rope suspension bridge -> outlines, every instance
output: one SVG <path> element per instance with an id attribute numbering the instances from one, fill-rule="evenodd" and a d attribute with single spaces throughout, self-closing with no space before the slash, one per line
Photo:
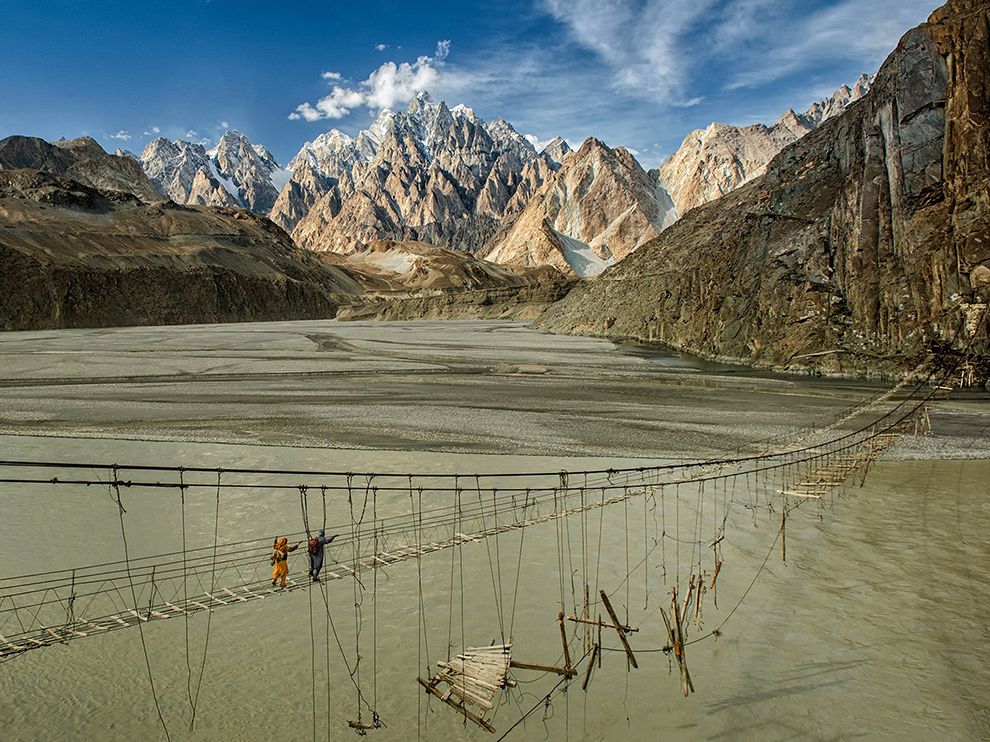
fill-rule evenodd
<path id="1" fill-rule="evenodd" d="M 630 668 L 638 667 L 637 653 L 661 651 L 674 659 L 684 696 L 696 688 L 687 662 L 689 645 L 717 635 L 749 593 L 747 588 L 714 629 L 702 634 L 705 612 L 717 611 L 718 578 L 722 574 L 730 513 L 743 509 L 771 514 L 777 532 L 750 589 L 775 551 L 787 560 L 787 522 L 799 509 L 812 509 L 819 518 L 837 497 L 865 484 L 871 465 L 902 437 L 930 430 L 929 409 L 961 384 L 972 383 L 971 366 L 961 358 L 947 367 L 930 358 L 910 378 L 861 403 L 823 425 L 757 454 L 628 468 L 487 474 L 389 473 L 79 463 L 0 460 L 0 487 L 41 494 L 55 490 L 110 498 L 118 512 L 125 559 L 0 579 L 0 663 L 51 646 L 137 627 L 171 619 L 188 617 L 266 599 L 281 592 L 309 591 L 311 631 L 314 594 L 321 596 L 327 619 L 329 678 L 330 582 L 353 585 L 356 644 L 350 659 L 338 636 L 336 642 L 357 695 L 351 728 L 363 735 L 384 726 L 375 690 L 369 694 L 360 678 L 364 593 L 377 596 L 379 571 L 414 561 L 420 585 L 418 633 L 425 677 L 417 678 L 426 698 L 439 700 L 469 722 L 493 734 L 499 694 L 516 686 L 515 673 L 538 672 L 560 677 L 547 694 L 508 729 L 506 734 L 573 681 L 587 690 L 606 650 L 623 652 Z M 268 540 L 219 541 L 219 521 L 225 498 L 238 491 L 298 495 L 301 529 L 288 535 L 290 541 L 312 535 L 314 523 L 337 535 L 322 573 L 323 583 L 289 577 L 282 589 L 271 579 Z M 560 628 L 560 659 L 514 657 L 512 636 L 522 559 L 522 534 L 511 606 L 505 604 L 511 576 L 503 581 L 500 536 L 551 524 L 555 530 L 560 596 L 551 616 Z M 664 647 L 635 647 L 637 628 L 615 610 L 610 600 L 670 544 L 676 553 L 677 569 L 673 581 L 663 563 L 665 603 L 650 614 L 664 626 Z M 454 590 L 455 563 L 460 562 L 463 583 L 463 548 L 486 548 L 500 638 L 487 645 L 469 647 L 465 641 L 463 594 Z M 628 529 L 629 504 L 642 503 L 645 554 L 632 566 L 627 542 L 625 577 L 617 587 L 600 584 L 601 516 L 596 550 L 588 514 L 621 509 Z M 125 534 L 129 502 L 150 496 L 176 499 L 181 512 L 182 550 L 130 557 Z M 458 596 L 461 601 L 461 647 L 447 657 L 430 657 L 422 589 L 423 565 L 442 565 L 439 552 L 450 553 L 450 624 Z M 190 548 L 186 542 L 186 503 L 191 497 L 210 501 L 214 514 L 212 543 Z M 377 674 L 377 603 L 374 599 L 372 649 Z M 666 519 L 670 508 L 677 508 L 678 517 L 672 533 Z M 343 521 L 327 523 L 328 512 L 348 514 Z M 617 639 L 619 648 L 604 647 L 603 635 Z M 648 510 L 653 513 L 654 534 L 648 539 Z M 572 543 L 580 541 L 580 554 L 574 558 Z M 681 551 L 691 555 L 681 570 Z M 314 652 L 314 739 L 316 721 Z"/>

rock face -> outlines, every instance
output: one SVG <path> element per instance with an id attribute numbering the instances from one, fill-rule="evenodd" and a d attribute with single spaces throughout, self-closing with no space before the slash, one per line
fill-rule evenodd
<path id="1" fill-rule="evenodd" d="M 269 221 L 238 208 L 211 208 L 180 206 L 166 200 L 151 204 L 121 190 L 102 190 L 36 169 L 2 170 L 0 177 L 0 330 L 333 317 L 341 294 L 359 294 L 369 284 L 361 274 L 333 266 L 294 246 L 286 235 Z"/>
<path id="2" fill-rule="evenodd" d="M 680 147 L 661 167 L 658 174 L 661 182 L 669 193 L 679 214 L 720 197 L 764 173 L 769 162 L 785 147 L 819 126 L 826 120 L 842 113 L 850 105 L 868 92 L 873 77 L 863 74 L 852 88 L 844 85 L 832 96 L 814 104 L 802 115 L 789 110 L 772 126 L 758 124 L 740 128 L 721 123 L 713 123 L 704 130 L 699 129 L 688 134 Z"/>
<path id="3" fill-rule="evenodd" d="M 342 320 L 410 320 L 433 319 L 453 320 L 494 319 L 535 320 L 556 302 L 561 300 L 573 286 L 576 279 L 568 281 L 554 281 L 468 290 L 448 291 L 425 291 L 402 297 L 363 296 L 350 304 L 342 304 L 336 317 Z"/>
<path id="4" fill-rule="evenodd" d="M 590 283 L 578 287 L 544 316 L 542 323 L 551 330 L 642 338 L 711 357 L 728 358 L 756 365 L 849 372 L 905 369 L 933 344 L 956 342 L 987 354 L 985 306 L 990 296 L 990 137 L 990 4 L 985 0 L 952 0 L 904 38 L 882 67 L 867 97 L 779 153 L 764 175 L 721 199 L 692 210 L 671 228 Z"/>
<path id="5" fill-rule="evenodd" d="M 598 140 L 588 138 L 578 151 L 565 156 L 562 168 L 549 176 L 541 188 L 535 192 L 522 212 L 509 228 L 494 238 L 485 256 L 487 260 L 516 267 L 551 266 L 568 275 L 587 276 L 595 275 L 653 238 L 676 219 L 676 212 L 664 189 L 646 173 L 631 154 L 623 148 L 611 149 Z"/>
<path id="6" fill-rule="evenodd" d="M 21 136 L 12 136 L 0 141 L 0 171 L 24 168 L 31 168 L 57 176 L 63 176 L 94 188 L 132 193 L 149 202 L 157 200 L 161 198 L 138 164 L 130 157 L 107 154 L 94 139 L 87 137 L 50 143 L 40 138 Z"/>
<path id="7" fill-rule="evenodd" d="M 305 145 L 287 167 L 293 174 L 278 196 L 270 218 L 291 233 L 298 245 L 315 250 L 349 254 L 360 250 L 376 239 L 419 240 L 474 253 L 492 235 L 501 219 L 521 209 L 527 197 L 559 166 L 550 154 L 539 157 L 531 144 L 502 119 L 487 124 L 463 105 L 450 109 L 422 92 L 403 113 L 384 109 L 371 127 L 354 138 L 334 130 Z"/>
<path id="8" fill-rule="evenodd" d="M 274 158 L 264 147 L 252 144 L 242 133 L 228 130 L 220 139 L 216 147 L 208 151 L 202 145 L 180 140 L 173 142 L 162 137 L 149 142 L 142 153 L 140 163 L 158 192 L 179 204 L 192 205 L 240 205 L 264 216 L 270 212 L 287 177 Z"/>

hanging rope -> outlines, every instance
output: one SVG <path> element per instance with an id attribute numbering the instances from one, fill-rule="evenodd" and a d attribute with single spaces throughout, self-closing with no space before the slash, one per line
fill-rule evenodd
<path id="1" fill-rule="evenodd" d="M 210 638 L 213 610 L 208 610 L 203 652 L 202 659 L 193 705 L 189 728 L 190 732 L 194 731 L 199 699 L 206 668 Z M 213 551 L 211 563 L 211 570 L 210 595 L 216 591 L 216 556 L 218 541 L 219 515 L 222 471 L 217 470 L 215 515 L 213 545 Z"/>
<path id="2" fill-rule="evenodd" d="M 187 606 L 189 602 L 188 589 L 187 537 L 186 530 L 184 471 L 180 470 L 179 474 L 180 484 L 180 510 L 182 553 L 182 574 L 183 604 Z M 191 715 L 195 706 L 192 690 L 192 671 L 189 626 L 189 611 L 184 609 L 183 614 L 186 669 L 187 673 L 186 684 L 187 698 Z"/>
<path id="3" fill-rule="evenodd" d="M 126 512 L 122 503 L 120 489 L 117 484 L 118 478 L 118 471 L 115 465 L 111 469 L 111 498 L 115 499 L 118 509 L 119 522 L 125 561 L 128 571 L 131 596 L 135 611 L 138 609 L 138 600 L 133 581 L 130 577 L 129 564 L 129 552 L 123 516 Z M 157 694 L 147 646 L 143 631 L 143 621 L 138 621 L 139 634 L 149 683 L 156 711 L 167 742 L 170 742 L 171 738 L 161 707 Z"/>

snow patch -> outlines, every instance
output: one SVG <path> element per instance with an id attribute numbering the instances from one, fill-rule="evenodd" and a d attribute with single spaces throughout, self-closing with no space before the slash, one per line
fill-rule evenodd
<path id="1" fill-rule="evenodd" d="M 613 258 L 604 259 L 597 255 L 588 244 L 564 234 L 555 229 L 554 232 L 560 241 L 563 249 L 563 257 L 578 277 L 590 277 L 598 275 L 615 262 Z"/>
<path id="2" fill-rule="evenodd" d="M 286 168 L 275 168 L 270 175 L 270 182 L 275 189 L 280 192 L 291 178 L 292 172 Z"/>
<path id="3" fill-rule="evenodd" d="M 238 188 L 231 179 L 223 177 L 219 172 L 213 159 L 208 159 L 207 163 L 209 167 L 211 174 L 234 199 L 237 204 L 242 204 L 242 200 Z"/>

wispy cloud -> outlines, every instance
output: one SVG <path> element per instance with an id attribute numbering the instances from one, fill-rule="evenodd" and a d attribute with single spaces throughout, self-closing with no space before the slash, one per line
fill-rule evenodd
<path id="1" fill-rule="evenodd" d="M 129 141 L 132 139 L 132 135 L 128 132 L 124 130 L 119 130 L 115 133 L 108 136 L 109 139 L 121 141 Z"/>
<path id="2" fill-rule="evenodd" d="M 546 8 L 551 15 L 566 26 L 575 41 L 598 56 L 610 69 L 614 85 L 662 102 L 676 102 L 683 93 L 689 74 L 691 55 L 684 38 L 697 26 L 710 21 L 712 9 L 718 4 L 715 0 L 647 0 L 643 3 L 632 0 L 544 0 Z"/>
<path id="3" fill-rule="evenodd" d="M 387 49 L 388 45 L 383 43 L 379 43 L 375 45 L 375 49 L 378 51 L 383 51 Z"/>
<path id="4" fill-rule="evenodd" d="M 894 47 L 904 31 L 924 21 L 933 9 L 932 0 L 879 0 L 865 4 L 859 0 L 841 0 L 818 10 L 808 11 L 798 5 L 783 23 L 778 7 L 757 0 L 738 0 L 740 6 L 751 6 L 747 22 L 734 15 L 725 18 L 716 30 L 716 36 L 733 42 L 754 44 L 751 37 L 739 37 L 740 29 L 772 28 L 772 35 L 747 55 L 738 74 L 728 81 L 728 89 L 749 88 L 770 83 L 802 70 L 813 69 L 829 63 L 863 61 L 864 71 L 872 72 Z"/>
<path id="5" fill-rule="evenodd" d="M 428 90 L 438 82 L 446 59 L 450 51 L 450 40 L 442 40 L 437 43 L 433 56 L 421 56 L 412 62 L 397 63 L 390 61 L 383 64 L 357 85 L 334 84 L 329 95 L 319 99 L 315 104 L 304 102 L 288 115 L 290 120 L 316 121 L 326 119 L 339 119 L 349 115 L 352 110 L 363 107 L 375 110 L 392 107 L 408 102 L 418 93 Z M 323 80 L 342 81 L 339 73 L 323 72 Z"/>
<path id="6" fill-rule="evenodd" d="M 799 0 L 541 0 L 548 14 L 564 25 L 573 41 L 596 56 L 609 71 L 613 87 L 662 105 L 689 107 L 700 103 L 704 97 L 689 95 L 715 61 L 732 70 L 724 86 L 728 90 L 767 84 L 798 72 L 812 70 L 838 62 L 863 62 L 870 72 L 894 47 L 903 31 L 925 20 L 935 0 L 832 0 L 816 7 Z"/>

